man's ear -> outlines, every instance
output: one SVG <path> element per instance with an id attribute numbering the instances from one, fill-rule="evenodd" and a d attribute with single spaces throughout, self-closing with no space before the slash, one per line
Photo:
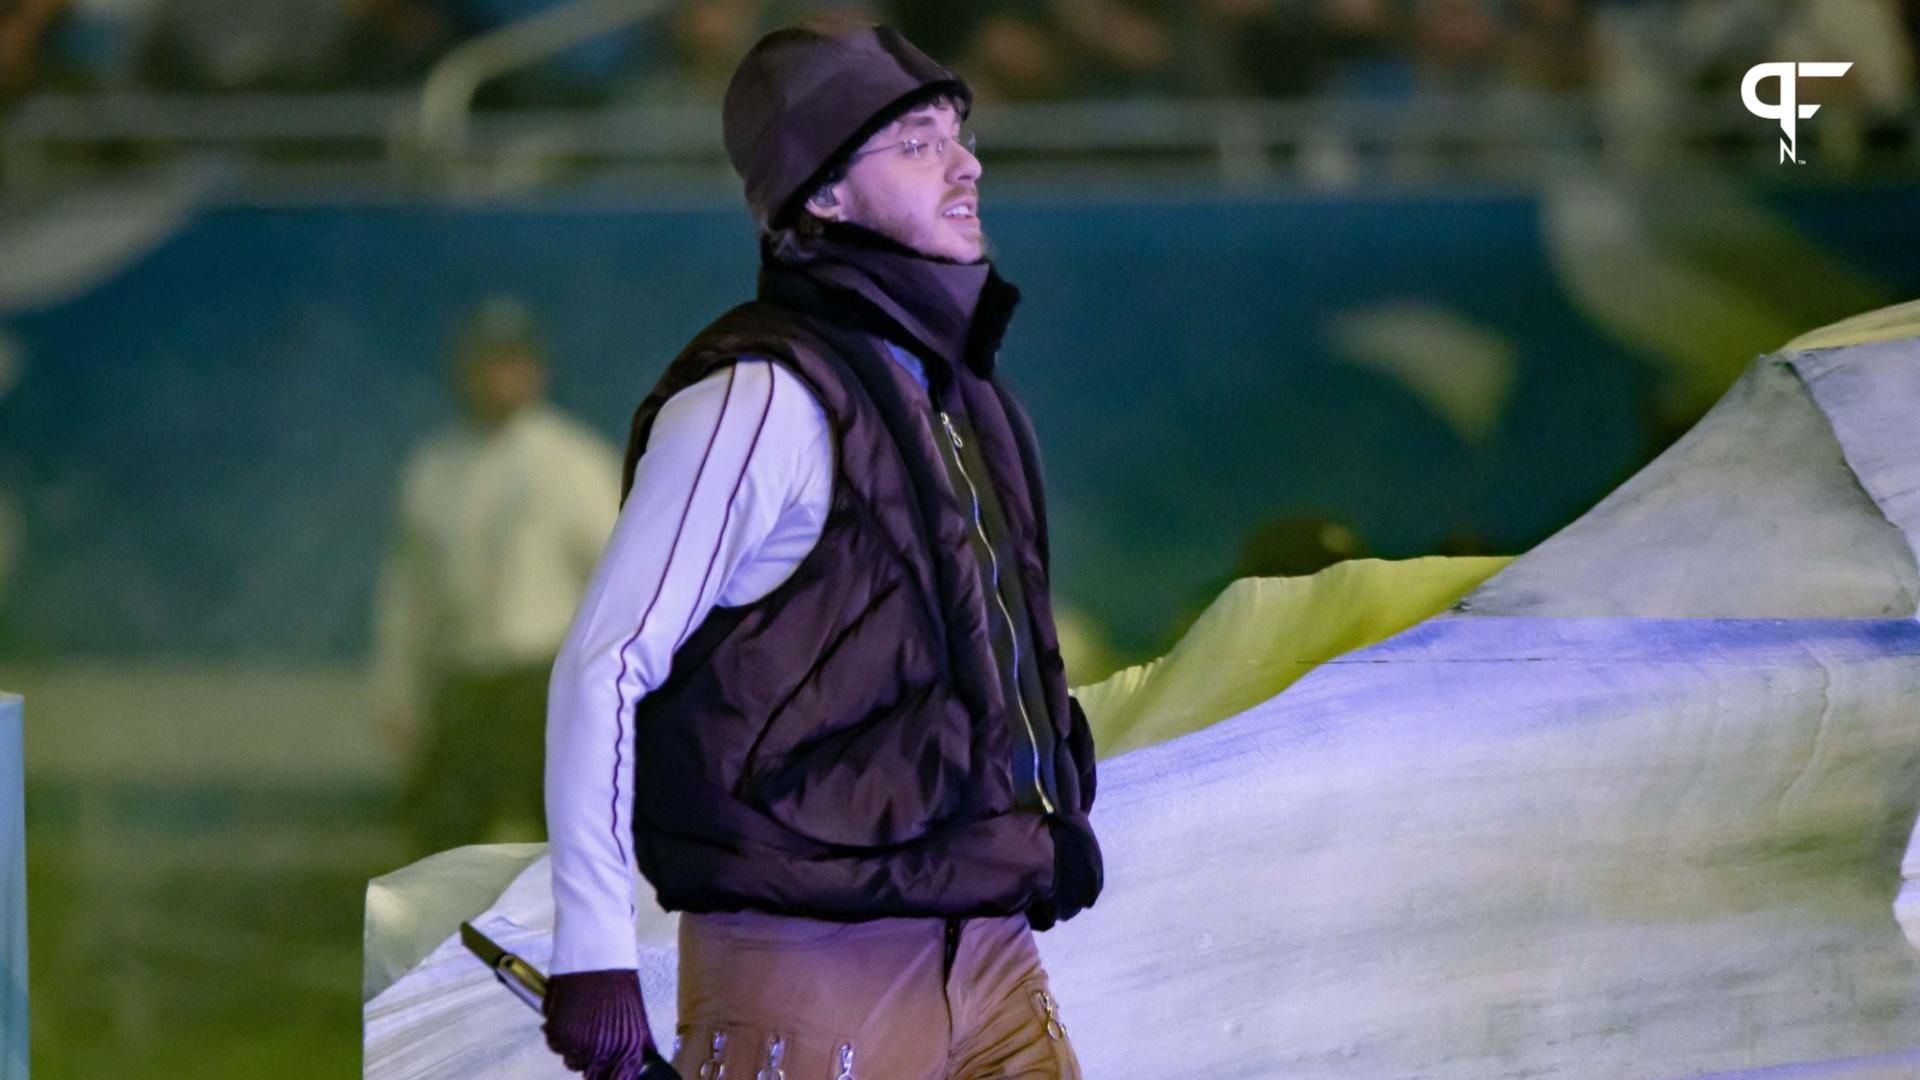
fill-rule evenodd
<path id="1" fill-rule="evenodd" d="M 806 209 L 815 216 L 825 221 L 843 221 L 845 217 L 845 208 L 840 197 L 840 183 L 822 187 L 809 197 L 806 203 Z"/>

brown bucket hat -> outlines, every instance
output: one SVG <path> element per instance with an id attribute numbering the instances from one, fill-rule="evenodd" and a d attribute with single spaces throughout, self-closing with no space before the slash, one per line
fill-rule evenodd
<path id="1" fill-rule="evenodd" d="M 846 155 L 908 108 L 938 94 L 952 95 L 964 115 L 971 105 L 971 91 L 960 78 L 925 55 L 893 29 L 845 16 L 814 17 L 768 34 L 751 48 L 731 79 L 723 105 L 723 138 L 728 157 L 744 184 L 747 202 L 757 225 L 764 231 L 785 227 L 803 199 Z"/>

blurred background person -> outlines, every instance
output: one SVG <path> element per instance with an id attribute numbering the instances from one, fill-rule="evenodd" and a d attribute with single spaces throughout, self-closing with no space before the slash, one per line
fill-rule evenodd
<path id="1" fill-rule="evenodd" d="M 1174 94 L 1185 86 L 1185 74 L 1179 67 L 1173 21 L 1182 6 L 1151 0 L 1051 0 L 1052 19 L 1070 48 L 1079 92 L 1103 97 Z"/>
<path id="2" fill-rule="evenodd" d="M 546 403 L 547 364 L 531 315 L 518 300 L 494 297 L 469 316 L 454 352 L 452 377 L 465 416 L 418 447 L 404 467 L 395 530 L 376 595 L 374 702 L 386 736 L 407 767 L 402 812 L 421 855 L 468 843 L 541 838 L 543 739 L 546 691 L 552 661 L 618 512 L 619 455 L 600 436 Z"/>
<path id="3" fill-rule="evenodd" d="M 1419 0 L 1414 6 L 1412 42 L 1416 73 L 1422 89 L 1429 92 L 1454 93 L 1488 89 L 1497 84 L 1502 70 L 1500 64 L 1501 19 L 1489 0 Z"/>
<path id="4" fill-rule="evenodd" d="M 1517 0 L 1510 6 L 1503 53 L 1508 69 L 1508 80 L 1516 87 L 1527 92 L 1562 97 L 1590 89 L 1599 62 L 1589 5 L 1577 0 Z"/>
<path id="5" fill-rule="evenodd" d="M 1406 16 L 1392 0 L 1202 0 L 1191 7 L 1188 18 L 1189 54 L 1181 59 L 1200 89 L 1213 96 L 1297 99 L 1318 92 L 1340 95 L 1404 94 L 1412 81 L 1402 56 Z"/>
<path id="6" fill-rule="evenodd" d="M 424 76 L 432 64 L 456 42 L 459 29 L 448 13 L 431 0 L 340 0 L 347 19 L 346 60 L 342 77 L 350 83 L 368 86 L 402 85 Z"/>
<path id="7" fill-rule="evenodd" d="M 348 10 L 336 0 L 318 4 L 308 0 L 253 0 L 241 5 L 223 0 L 152 0 L 154 11 L 137 44 L 142 81 L 153 88 L 194 92 L 320 88 L 338 81 L 348 29 Z"/>
<path id="8" fill-rule="evenodd" d="M 968 36 L 958 68 L 969 73 L 982 100 L 1019 101 L 1059 100 L 1079 92 L 1069 61 L 1068 49 L 1043 4 L 1014 2 L 987 5 Z"/>
<path id="9" fill-rule="evenodd" d="M 1149 0 L 988 0 L 958 6 L 950 12 L 902 1 L 887 7 L 887 17 L 907 33 L 925 35 L 936 51 L 955 56 L 982 99 L 1006 101 L 1055 101 L 1073 98 L 1165 95 L 1177 92 L 1186 84 L 1173 17 L 1179 8 Z"/>
<path id="10" fill-rule="evenodd" d="M 666 18 L 665 32 L 674 62 L 654 70 L 648 86 L 649 96 L 657 98 L 680 98 L 720 102 L 734 64 L 764 29 L 767 21 L 766 4 L 759 0 L 704 0 L 678 5 Z"/>
<path id="11" fill-rule="evenodd" d="M 70 0 L 6 0 L 0 3 L 0 99 L 16 96 L 33 88 L 41 78 L 42 57 L 48 37 L 67 9 Z"/>

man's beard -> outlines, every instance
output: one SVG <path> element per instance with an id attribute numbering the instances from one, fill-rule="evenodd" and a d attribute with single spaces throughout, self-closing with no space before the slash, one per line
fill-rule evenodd
<path id="1" fill-rule="evenodd" d="M 982 227 L 980 238 L 980 253 L 977 258 L 963 262 L 946 255 L 930 252 L 916 240 L 922 223 L 908 213 L 890 215 L 882 211 L 871 211 L 849 216 L 849 222 L 879 234 L 932 260 L 962 265 L 989 259 L 994 250 L 991 240 Z"/>

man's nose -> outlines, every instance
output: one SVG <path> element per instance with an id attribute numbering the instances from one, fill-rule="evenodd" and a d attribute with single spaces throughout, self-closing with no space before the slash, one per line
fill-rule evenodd
<path id="1" fill-rule="evenodd" d="M 978 156 L 957 139 L 948 143 L 948 156 L 946 162 L 947 178 L 951 181 L 977 181 L 983 171 L 983 166 Z"/>

